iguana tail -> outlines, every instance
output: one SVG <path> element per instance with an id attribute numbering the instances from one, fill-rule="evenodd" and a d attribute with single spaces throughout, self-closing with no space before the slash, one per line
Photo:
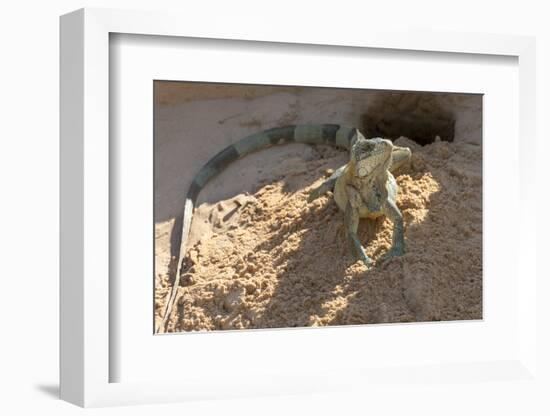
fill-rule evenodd
<path id="1" fill-rule="evenodd" d="M 181 270 L 187 249 L 186 244 L 190 231 L 192 217 L 196 201 L 200 192 L 207 182 L 221 172 L 231 163 L 249 154 L 275 145 L 291 143 L 320 144 L 325 144 L 349 150 L 352 140 L 357 135 L 357 129 L 333 124 L 308 124 L 306 125 L 297 125 L 275 128 L 248 136 L 225 148 L 207 162 L 194 178 L 187 194 L 184 207 L 181 239 L 175 279 L 165 309 L 161 325 L 156 332 L 164 332 L 177 294 Z"/>

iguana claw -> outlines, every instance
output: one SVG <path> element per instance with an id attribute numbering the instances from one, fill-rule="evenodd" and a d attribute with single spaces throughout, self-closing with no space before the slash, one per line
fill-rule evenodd
<path id="1" fill-rule="evenodd" d="M 369 266 L 373 264 L 373 260 L 367 255 L 363 253 L 356 255 L 356 259 L 361 261 L 366 265 L 364 266 Z"/>
<path id="2" fill-rule="evenodd" d="M 384 254 L 381 258 L 382 261 L 386 261 L 389 260 L 394 257 L 399 257 L 404 255 L 405 253 L 403 248 L 393 247 L 390 250 Z"/>

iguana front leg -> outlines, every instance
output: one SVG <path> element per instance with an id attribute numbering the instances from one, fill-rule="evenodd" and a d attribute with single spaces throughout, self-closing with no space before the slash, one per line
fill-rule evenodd
<path id="1" fill-rule="evenodd" d="M 403 256 L 405 248 L 404 237 L 404 233 L 403 218 L 401 213 L 395 202 L 392 199 L 388 198 L 385 203 L 383 208 L 384 212 L 388 218 L 392 221 L 393 225 L 392 248 L 384 255 L 384 259 L 388 259 L 395 256 Z"/>
<path id="2" fill-rule="evenodd" d="M 359 221 L 359 209 L 362 203 L 359 193 L 352 187 L 348 185 L 347 189 L 348 197 L 348 203 L 347 203 L 344 215 L 344 221 L 349 243 L 352 253 L 354 253 L 357 260 L 361 260 L 365 265 L 369 265 L 373 262 L 367 255 L 358 237 L 357 232 Z"/>
<path id="3" fill-rule="evenodd" d="M 310 192 L 308 196 L 307 203 L 311 202 L 316 199 L 325 194 L 326 192 L 333 191 L 337 180 L 341 176 L 345 169 L 346 165 L 344 165 L 336 170 L 328 179 L 319 186 Z"/>

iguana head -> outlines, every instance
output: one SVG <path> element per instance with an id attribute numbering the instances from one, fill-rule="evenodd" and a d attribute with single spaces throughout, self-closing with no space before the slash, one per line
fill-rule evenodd
<path id="1" fill-rule="evenodd" d="M 361 133 L 357 132 L 357 137 L 352 146 L 351 151 L 351 161 L 354 166 L 354 175 L 359 178 L 367 178 L 376 170 L 387 170 L 391 164 L 391 159 L 393 146 L 392 141 L 380 138 L 366 139 Z"/>

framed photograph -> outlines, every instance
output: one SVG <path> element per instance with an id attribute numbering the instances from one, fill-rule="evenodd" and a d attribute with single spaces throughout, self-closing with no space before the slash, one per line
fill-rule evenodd
<path id="1" fill-rule="evenodd" d="M 408 322 L 482 320 L 482 93 L 448 93 L 317 87 L 215 83 L 155 80 L 154 89 L 155 328 L 157 333 L 246 329 L 289 328 Z M 378 137 L 392 140 L 388 148 L 390 178 L 375 179 L 379 171 L 365 158 L 365 177 L 358 176 L 361 167 L 341 169 L 354 161 L 351 140 L 361 144 L 361 136 L 375 145 Z M 364 197 L 375 208 L 358 217 L 354 231 L 345 227 L 351 214 L 347 189 L 376 188 L 376 181 L 382 180 L 380 189 Z M 383 190 L 395 180 L 397 217 L 383 207 Z M 366 246 L 349 247 L 352 233 Z M 402 221 L 407 248 L 399 239 L 399 226 Z M 202 139 L 208 130 L 208 141 Z"/>
<path id="2" fill-rule="evenodd" d="M 339 32 L 280 30 L 274 25 L 237 35 L 224 22 L 207 27 L 172 14 L 85 9 L 61 17 L 61 398 L 84 407 L 268 395 L 368 390 L 383 395 L 390 389 L 406 391 L 412 384 L 428 390 L 457 382 L 498 396 L 498 386 L 535 386 L 537 371 L 535 239 L 536 219 L 531 210 L 535 156 L 525 144 L 535 144 L 535 42 L 529 37 L 457 33 L 428 33 L 364 28 Z"/>

